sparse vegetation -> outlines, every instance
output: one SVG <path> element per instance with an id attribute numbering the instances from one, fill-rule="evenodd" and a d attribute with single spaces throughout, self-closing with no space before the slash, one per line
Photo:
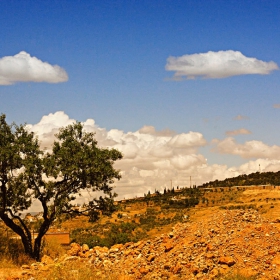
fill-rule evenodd
<path id="1" fill-rule="evenodd" d="M 217 279 L 222 280 L 253 280 L 257 279 L 256 276 L 247 276 L 239 272 L 234 272 L 236 273 L 231 273 L 225 276 L 221 276 Z"/>
<path id="2" fill-rule="evenodd" d="M 75 262 L 75 265 L 69 263 L 64 265 L 57 265 L 50 271 L 44 274 L 40 274 L 36 276 L 36 280 L 86 280 L 100 280 L 104 279 L 109 280 L 113 280 L 118 279 L 118 275 L 116 275 L 113 271 L 111 272 L 105 272 L 97 270 L 90 266 L 87 266 L 80 262 Z"/>
<path id="3" fill-rule="evenodd" d="M 249 209 L 256 209 L 256 204 L 247 204 L 243 205 L 237 204 L 239 205 L 232 205 L 224 206 L 220 206 L 221 209 L 231 210 L 240 209 L 244 210 Z"/>
<path id="4" fill-rule="evenodd" d="M 71 241 L 81 244 L 88 244 L 90 248 L 97 246 L 103 246 L 110 247 L 115 244 L 121 243 L 134 242 L 144 239 L 148 239 L 163 232 L 168 233 L 173 225 L 179 222 L 198 221 L 202 217 L 202 213 L 219 209 L 224 210 L 243 210 L 258 209 L 260 214 L 261 213 L 271 218 L 273 214 L 280 210 L 280 206 L 278 202 L 280 198 L 280 191 L 274 188 L 272 193 L 269 187 L 264 188 L 261 186 L 253 188 L 236 187 L 224 188 L 222 192 L 219 188 L 210 189 L 206 188 L 182 189 L 176 192 L 165 190 L 165 194 L 148 195 L 143 199 L 127 200 L 117 206 L 119 211 L 113 214 L 112 218 L 103 216 L 99 222 L 91 223 L 78 217 L 70 218 L 62 215 L 62 219 L 56 221 L 56 225 L 60 230 L 71 229 Z M 29 263 L 30 259 L 24 254 L 22 244 L 17 240 L 10 239 L 9 235 L 5 227 L 0 228 L 0 249 L 3 254 L 1 256 L 1 269 L 13 269 L 24 263 Z M 62 279 L 117 279 L 115 274 L 100 275 L 98 271 L 93 271 L 86 267 L 77 265 L 74 270 L 64 265 L 57 265 L 43 277 L 35 280 Z M 64 249 L 55 242 L 47 242 L 42 248 L 42 253 L 50 256 L 56 258 L 65 253 Z M 243 275 L 242 273 L 236 273 L 227 275 L 219 276 L 218 280 L 252 280 L 256 277 Z M 82 222 L 83 228 L 80 227 Z"/>

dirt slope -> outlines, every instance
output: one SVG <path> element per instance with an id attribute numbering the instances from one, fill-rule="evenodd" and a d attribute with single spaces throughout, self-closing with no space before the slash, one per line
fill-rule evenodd
<path id="1" fill-rule="evenodd" d="M 254 275 L 259 279 L 280 279 L 280 232 L 278 223 L 274 223 L 264 218 L 255 210 L 218 210 L 212 214 L 204 215 L 200 221 L 177 224 L 168 234 L 163 234 L 153 239 L 122 245 L 116 245 L 109 249 L 105 247 L 95 247 L 91 249 L 74 244 L 66 256 L 58 261 L 62 265 L 71 261 L 75 268 L 75 262 L 83 262 L 85 266 L 100 270 L 104 275 L 112 271 L 121 279 L 199 279 L 203 280 L 216 279 L 231 272 L 237 271 L 247 276 Z M 38 272 L 34 271 L 35 280 Z M 49 265 L 43 263 L 44 269 Z"/>

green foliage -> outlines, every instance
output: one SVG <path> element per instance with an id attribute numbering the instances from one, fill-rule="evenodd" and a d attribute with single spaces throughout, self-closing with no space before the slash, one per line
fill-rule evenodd
<path id="1" fill-rule="evenodd" d="M 81 245 L 83 244 L 87 244 L 90 248 L 93 248 L 95 246 L 105 246 L 103 242 L 102 243 L 102 238 L 97 235 L 91 233 L 91 231 L 79 228 L 74 230 L 71 233 L 71 242 L 75 242 Z"/>
<path id="2" fill-rule="evenodd" d="M 220 187 L 244 186 L 257 185 L 264 185 L 263 187 L 265 190 L 265 185 L 279 186 L 280 184 L 280 171 L 276 172 L 261 172 L 263 173 L 257 172 L 246 175 L 245 174 L 232 178 L 228 178 L 222 181 L 217 180 L 206 183 L 200 186 L 204 188 L 213 187 L 213 188 Z"/>
<path id="3" fill-rule="evenodd" d="M 140 219 L 140 223 L 142 228 L 146 231 L 148 231 L 154 227 L 156 220 L 156 215 L 144 215 L 146 216 L 141 216 Z"/>
<path id="4" fill-rule="evenodd" d="M 241 210 L 239 209 L 243 210 L 252 209 L 256 209 L 256 204 L 248 204 L 242 205 L 238 204 L 238 205 L 220 206 L 221 209 L 232 210 L 237 210 L 235 209 Z"/>
<path id="5" fill-rule="evenodd" d="M 95 230 L 91 229 L 86 230 L 81 228 L 73 230 L 71 233 L 71 242 L 76 242 L 80 244 L 86 244 L 91 247 L 98 246 L 103 246 L 110 247 L 116 244 L 124 244 L 128 242 L 136 242 L 147 236 L 144 232 L 137 230 L 138 225 L 134 223 L 128 223 L 130 222 L 124 223 L 125 222 L 118 224 L 111 224 L 109 229 L 103 232 L 104 237 L 100 237 L 102 234 L 97 235 L 93 233 Z"/>
<path id="6" fill-rule="evenodd" d="M 61 128 L 53 145 L 52 152 L 46 153 L 40 149 L 38 140 L 33 133 L 28 131 L 24 125 L 18 126 L 14 124 L 10 125 L 6 123 L 5 115 L 0 115 L 0 217 L 7 226 L 20 236 L 26 253 L 38 260 L 43 237 L 55 220 L 65 213 L 72 215 L 83 214 L 89 216 L 91 220 L 96 220 L 101 212 L 106 215 L 110 215 L 115 209 L 113 201 L 116 194 L 112 193 L 112 185 L 115 179 L 120 180 L 120 171 L 113 168 L 113 163 L 122 158 L 122 154 L 114 149 L 99 148 L 93 134 L 85 132 L 81 123 L 77 122 L 64 128 Z M 31 225 L 22 218 L 21 213 L 29 208 L 34 200 L 40 201 L 43 211 L 43 222 L 36 225 L 38 229 L 38 234 L 33 245 L 31 233 Z M 94 199 L 84 206 L 81 211 L 73 208 L 72 203 L 76 197 L 97 191 L 105 194 L 98 199 Z"/>
<path id="7" fill-rule="evenodd" d="M 199 188 L 186 188 L 180 189 L 180 192 L 176 193 L 174 188 L 170 189 L 172 190 L 166 189 L 165 188 L 163 194 L 159 194 L 158 191 L 156 196 L 150 196 L 149 192 L 145 197 L 145 201 L 147 201 L 147 205 L 148 205 L 148 201 L 153 201 L 156 205 L 160 205 L 163 209 L 168 209 L 172 208 L 179 209 L 190 208 L 195 206 L 200 203 L 199 202 L 203 194 Z M 179 190 L 178 188 L 177 186 L 177 190 Z"/>

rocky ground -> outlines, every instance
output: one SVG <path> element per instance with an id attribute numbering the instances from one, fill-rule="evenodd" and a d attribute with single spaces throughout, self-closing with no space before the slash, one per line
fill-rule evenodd
<path id="1" fill-rule="evenodd" d="M 120 279 L 208 279 L 222 279 L 224 275 L 234 271 L 248 275 L 255 275 L 257 279 L 280 279 L 280 233 L 278 220 L 272 222 L 263 218 L 254 210 L 220 210 L 200 222 L 190 222 L 177 224 L 169 234 L 160 235 L 154 239 L 121 245 L 116 245 L 109 249 L 105 247 L 95 247 L 90 249 L 87 245 L 72 244 L 67 256 L 53 261 L 50 257 L 44 256 L 41 263 L 35 263 L 30 266 L 23 266 L 23 273 L 35 279 L 41 270 L 47 270 L 58 263 L 81 262 L 85 265 L 104 272 L 113 270 Z"/>

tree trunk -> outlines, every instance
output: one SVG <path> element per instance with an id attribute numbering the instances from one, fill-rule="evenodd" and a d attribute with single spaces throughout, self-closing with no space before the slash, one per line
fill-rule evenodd
<path id="1" fill-rule="evenodd" d="M 45 234 L 49 228 L 50 222 L 49 220 L 44 222 L 40 228 L 38 235 L 34 242 L 34 246 L 33 243 L 32 236 L 30 230 L 25 226 L 24 225 L 24 229 L 20 226 L 14 223 L 15 222 L 6 215 L 0 215 L 0 217 L 9 228 L 21 238 L 21 241 L 23 245 L 25 253 L 26 254 L 37 261 L 41 260 L 40 259 L 40 255 L 42 242 L 42 239 Z"/>
<path id="2" fill-rule="evenodd" d="M 33 254 L 33 258 L 37 261 L 41 260 L 40 259 L 41 247 L 42 243 L 42 239 L 48 230 L 51 223 L 52 222 L 48 219 L 45 219 L 41 226 L 39 230 L 38 235 L 35 239 L 34 244 Z"/>
<path id="3" fill-rule="evenodd" d="M 33 257 L 36 261 L 40 261 L 41 245 L 41 243 L 42 237 L 38 238 L 38 236 L 35 240 L 34 244 Z"/>
<path id="4" fill-rule="evenodd" d="M 26 254 L 32 258 L 33 258 L 33 252 L 32 243 L 32 239 L 30 239 L 24 234 L 19 237 L 21 237 L 21 241 L 23 245 L 25 253 Z"/>

